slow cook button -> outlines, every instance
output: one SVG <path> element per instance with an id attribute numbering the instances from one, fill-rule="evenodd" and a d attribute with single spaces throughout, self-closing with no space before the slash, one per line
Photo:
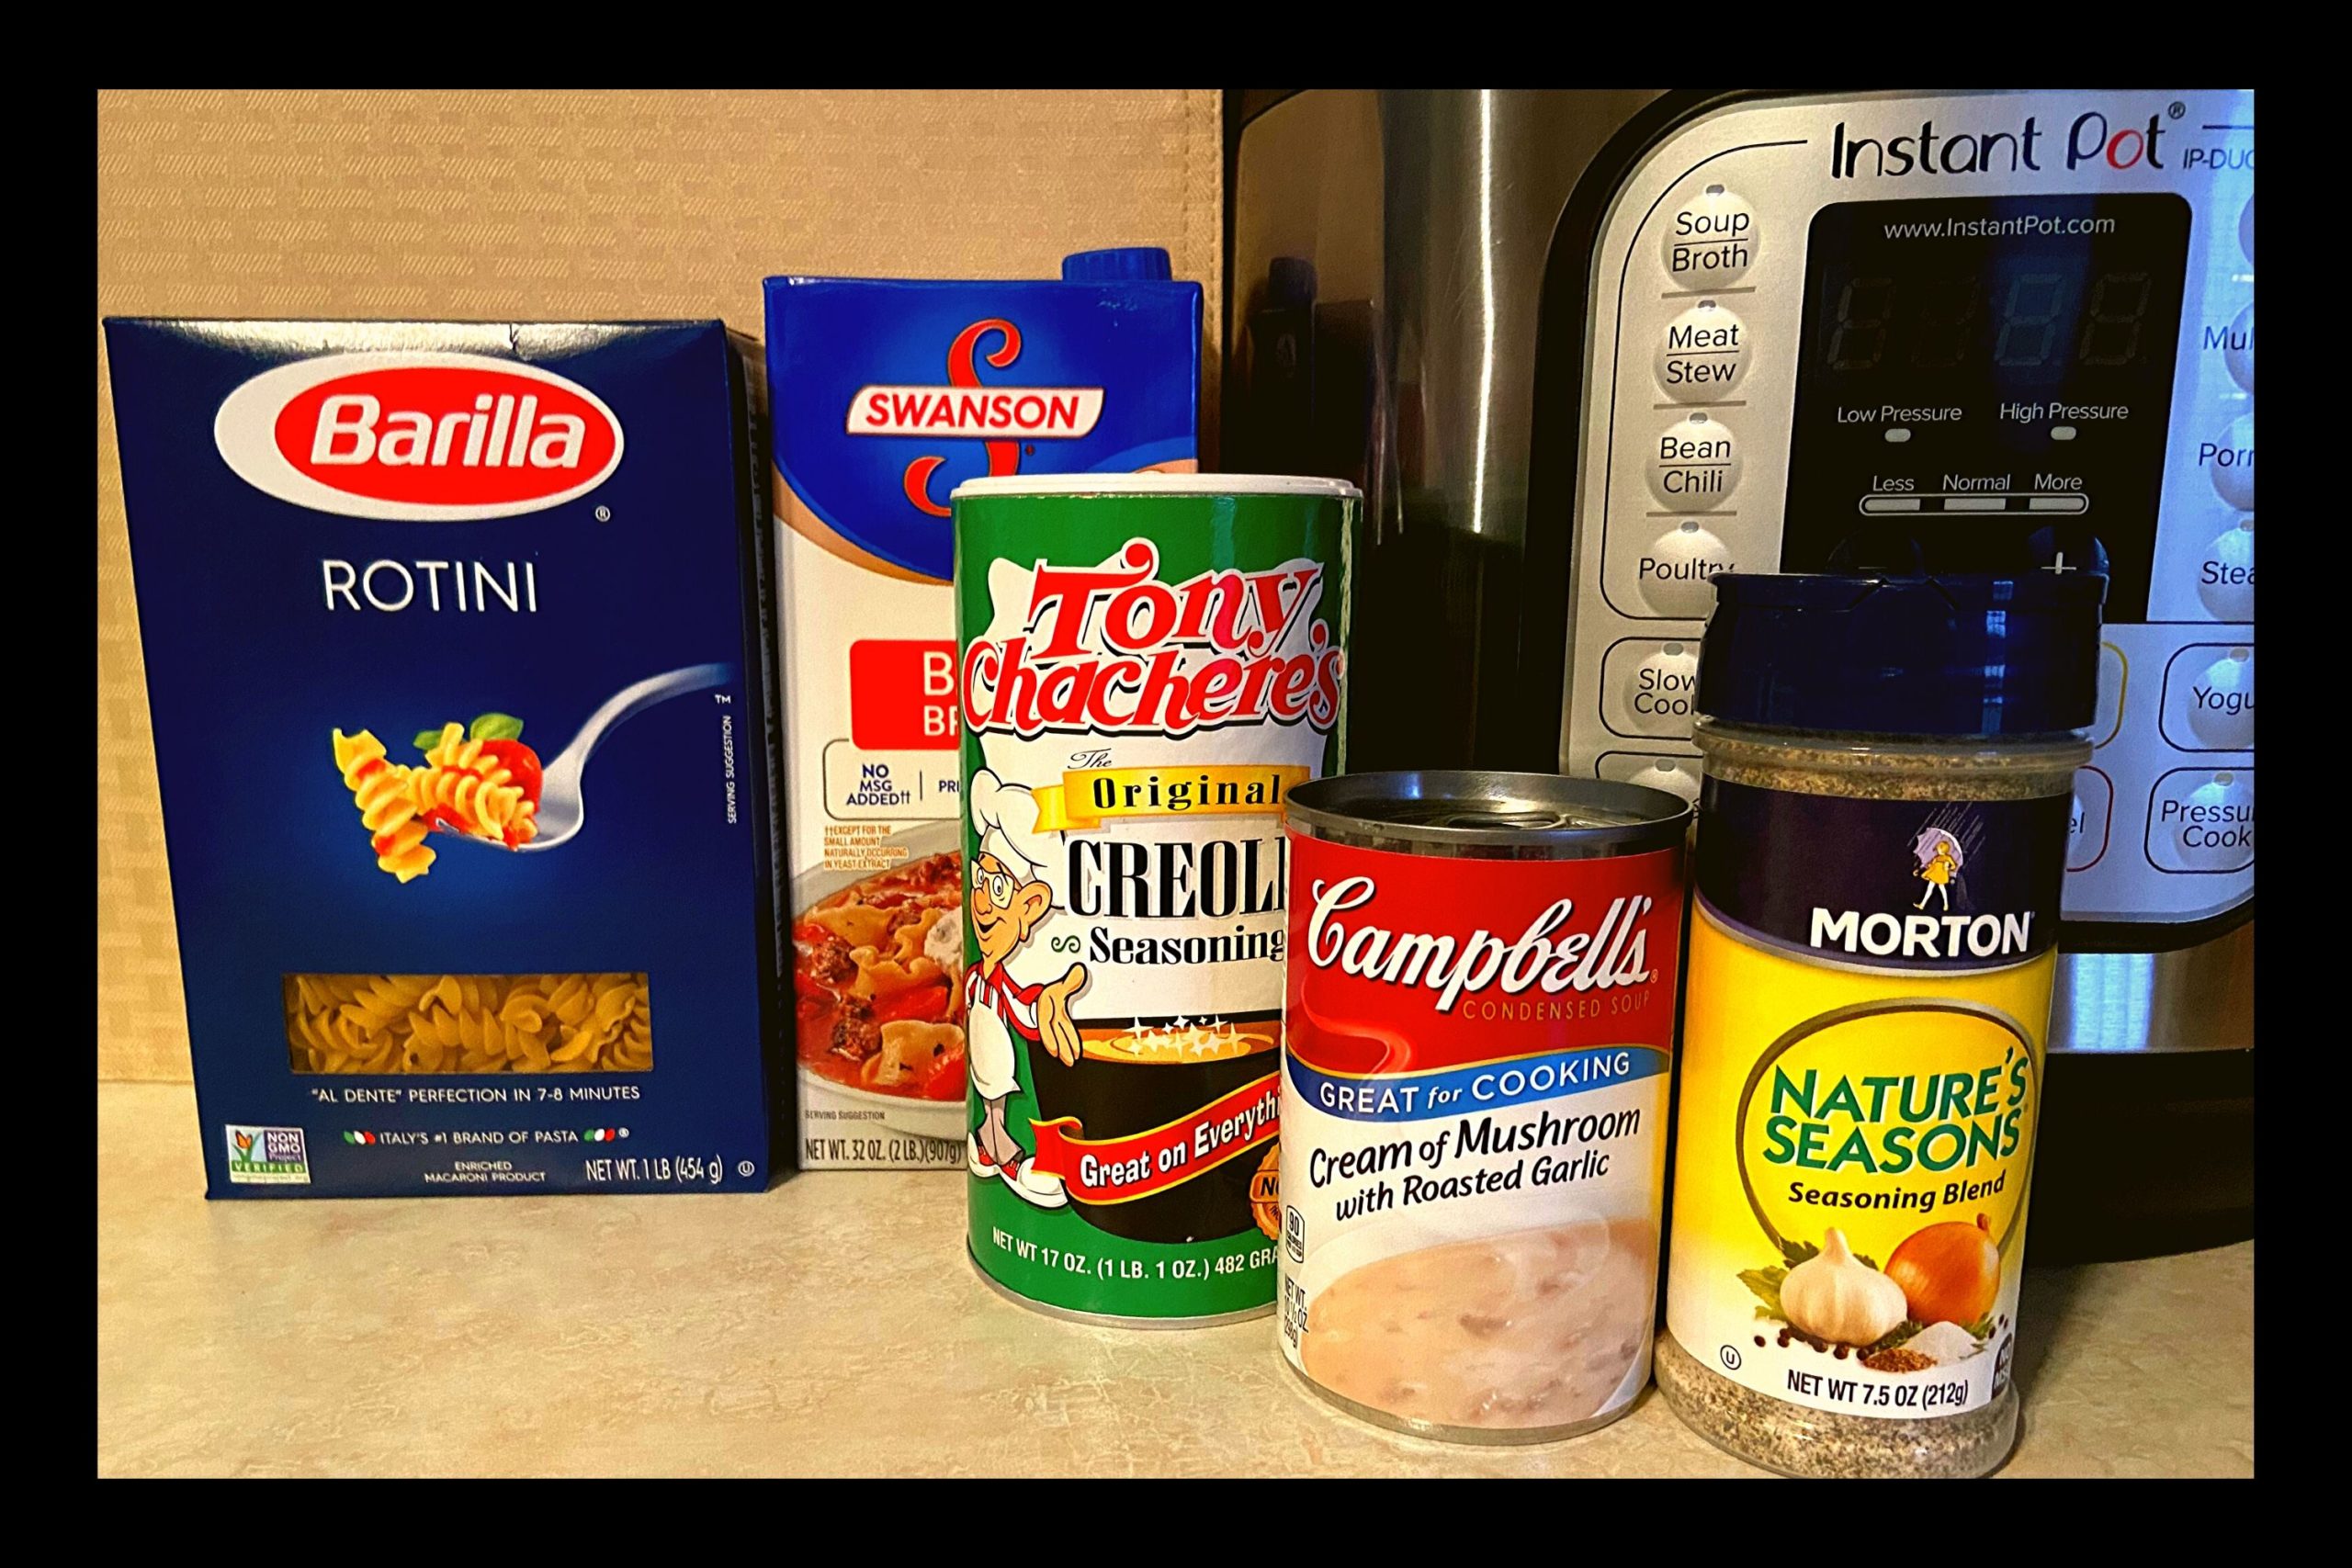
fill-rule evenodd
<path id="1" fill-rule="evenodd" d="M 2168 873 L 2217 874 L 2243 871 L 2252 866 L 2255 859 L 2255 805 L 2254 769 L 2249 767 L 2233 769 L 2181 769 L 2161 775 L 2152 793 L 2146 833 L 2146 856 L 2156 868 Z"/>
<path id="2" fill-rule="evenodd" d="M 1643 603 L 1660 615 L 1702 620 L 1713 608 L 1713 576 L 1737 568 L 1727 544 L 1696 519 L 1685 518 L 1669 528 L 1636 558 L 1636 575 Z"/>
<path id="3" fill-rule="evenodd" d="M 2241 512 L 2255 510 L 2255 444 L 2253 416 L 2245 415 L 2235 418 L 2221 439 L 2199 443 L 2196 461 L 2205 469 L 2217 493 L 2232 507 Z"/>
<path id="4" fill-rule="evenodd" d="M 2114 790 L 2111 779 L 2101 769 L 2086 765 L 2076 772 L 2069 823 L 2067 871 L 2084 871 L 2098 863 L 2106 852 L 2111 824 Z"/>
<path id="5" fill-rule="evenodd" d="M 1736 437 L 1731 430 L 1704 411 L 1695 411 L 1653 437 L 1647 468 L 1648 487 L 1662 505 L 1679 511 L 1703 512 L 1720 509 L 1738 484 L 1741 468 Z"/>
<path id="6" fill-rule="evenodd" d="M 1672 288 L 1702 289 L 1736 282 L 1754 263 L 1758 239 L 1757 219 L 1747 201 L 1719 185 L 1709 185 L 1692 200 L 1668 214 L 1661 237 L 1662 260 Z"/>
<path id="7" fill-rule="evenodd" d="M 1595 773 L 1601 779 L 1644 785 L 1673 793 L 1687 801 L 1697 800 L 1702 782 L 1701 761 L 1698 757 L 1628 751 L 1610 751 L 1601 753 L 1595 761 Z"/>
<path id="8" fill-rule="evenodd" d="M 2199 597 L 2217 619 L 2226 621 L 2252 621 L 2254 615 L 2254 514 L 2245 514 L 2215 538 L 2203 554 L 2198 569 Z"/>
<path id="9" fill-rule="evenodd" d="M 1743 378 L 1750 358 L 1749 338 L 1745 324 L 1733 312 L 1711 299 L 1700 301 L 1667 323 L 1655 353 L 1654 367 L 1658 384 L 1670 399 L 1686 403 L 1719 400 L 1729 396 Z"/>
<path id="10" fill-rule="evenodd" d="M 1699 647 L 1698 640 L 1629 638 L 1614 643 L 1604 655 L 1602 672 L 1602 718 L 1611 730 L 1626 736 L 1686 739 L 1691 729 Z"/>
<path id="11" fill-rule="evenodd" d="M 2178 649 L 2166 665 L 2160 722 L 2164 737 L 2171 745 L 2185 750 L 2246 750 L 2254 746 L 2255 658 L 2252 645 L 2196 644 Z"/>

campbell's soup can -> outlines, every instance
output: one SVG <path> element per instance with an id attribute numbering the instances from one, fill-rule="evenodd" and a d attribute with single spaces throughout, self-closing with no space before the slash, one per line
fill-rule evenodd
<path id="1" fill-rule="evenodd" d="M 1297 788 L 1285 809 L 1291 857 L 1290 931 L 1282 1091 L 1280 1339 L 1285 1357 L 1315 1389 L 1361 1417 L 1424 1436 L 1482 1442 L 1545 1441 L 1598 1427 L 1624 1413 L 1649 1377 L 1690 807 L 1678 796 L 1636 785 L 1514 773 L 1424 772 L 1344 775 Z"/>
<path id="2" fill-rule="evenodd" d="M 968 1077 L 966 1139 L 969 1251 L 982 1276 L 1019 1302 L 1050 1312 L 1134 1326 L 1185 1325 L 1264 1314 L 1273 1303 L 1283 960 L 1291 928 L 1283 806 L 1293 791 L 1343 766 L 1349 546 L 1360 496 L 1341 481 L 1217 474 L 978 479 L 955 491 Z"/>

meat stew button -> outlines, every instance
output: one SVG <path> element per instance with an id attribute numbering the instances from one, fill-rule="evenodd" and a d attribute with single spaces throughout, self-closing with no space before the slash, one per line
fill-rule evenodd
<path id="1" fill-rule="evenodd" d="M 2159 870 L 2171 873 L 2216 874 L 2244 871 L 2253 865 L 2255 857 L 2255 807 L 2254 769 L 2243 768 L 2174 770 L 2159 778 L 2152 793 L 2146 833 L 2146 858 Z"/>
<path id="2" fill-rule="evenodd" d="M 1685 403 L 1713 401 L 1729 397 L 1743 378 L 1751 357 L 1749 333 L 1739 317 L 1713 299 L 1702 299 L 1669 321 L 1663 330 L 1653 359 L 1657 383 L 1669 399 Z"/>
<path id="3" fill-rule="evenodd" d="M 1703 411 L 1695 411 L 1653 437 L 1646 468 L 1649 489 L 1661 504 L 1675 511 L 1704 513 L 1722 509 L 1739 481 L 1741 468 L 1737 438 L 1732 430 Z"/>
<path id="4" fill-rule="evenodd" d="M 1666 215 L 1660 240 L 1664 268 L 1675 289 L 1701 289 L 1728 285 L 1745 275 L 1755 260 L 1758 233 L 1756 213 L 1746 200 L 1719 185 L 1708 185 L 1696 197 Z"/>

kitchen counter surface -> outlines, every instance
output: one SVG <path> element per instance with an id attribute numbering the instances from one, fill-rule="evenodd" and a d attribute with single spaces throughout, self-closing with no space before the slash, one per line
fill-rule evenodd
<path id="1" fill-rule="evenodd" d="M 1683 1429 L 1652 1389 L 1623 1421 L 1583 1438 L 1535 1448 L 1464 1448 L 1401 1438 L 1350 1419 L 1306 1391 L 1280 1361 L 1268 1321 L 1184 1333 L 1133 1333 L 1070 1325 L 1012 1306 L 980 1283 L 963 1258 L 958 1179 L 930 1173 L 813 1173 L 762 1195 L 205 1202 L 192 1095 L 185 1086 L 107 1084 L 99 1088 L 98 1469 L 103 1475 L 1759 1475 Z M 2030 1271 L 2020 1307 L 2024 1430 L 2005 1475 L 2247 1476 L 2254 1471 L 2252 1243 L 2171 1258 Z"/>

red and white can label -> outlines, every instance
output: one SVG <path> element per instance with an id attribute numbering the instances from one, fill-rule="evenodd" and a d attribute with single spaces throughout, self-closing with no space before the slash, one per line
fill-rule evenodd
<path id="1" fill-rule="evenodd" d="M 1283 1351 L 1307 1378 L 1345 1401 L 1406 1423 L 1504 1434 L 1586 1423 L 1627 1404 L 1647 1379 L 1682 913 L 1680 850 L 1575 860 L 1463 859 L 1363 849 L 1293 833 L 1282 1113 L 1280 1304 Z"/>

